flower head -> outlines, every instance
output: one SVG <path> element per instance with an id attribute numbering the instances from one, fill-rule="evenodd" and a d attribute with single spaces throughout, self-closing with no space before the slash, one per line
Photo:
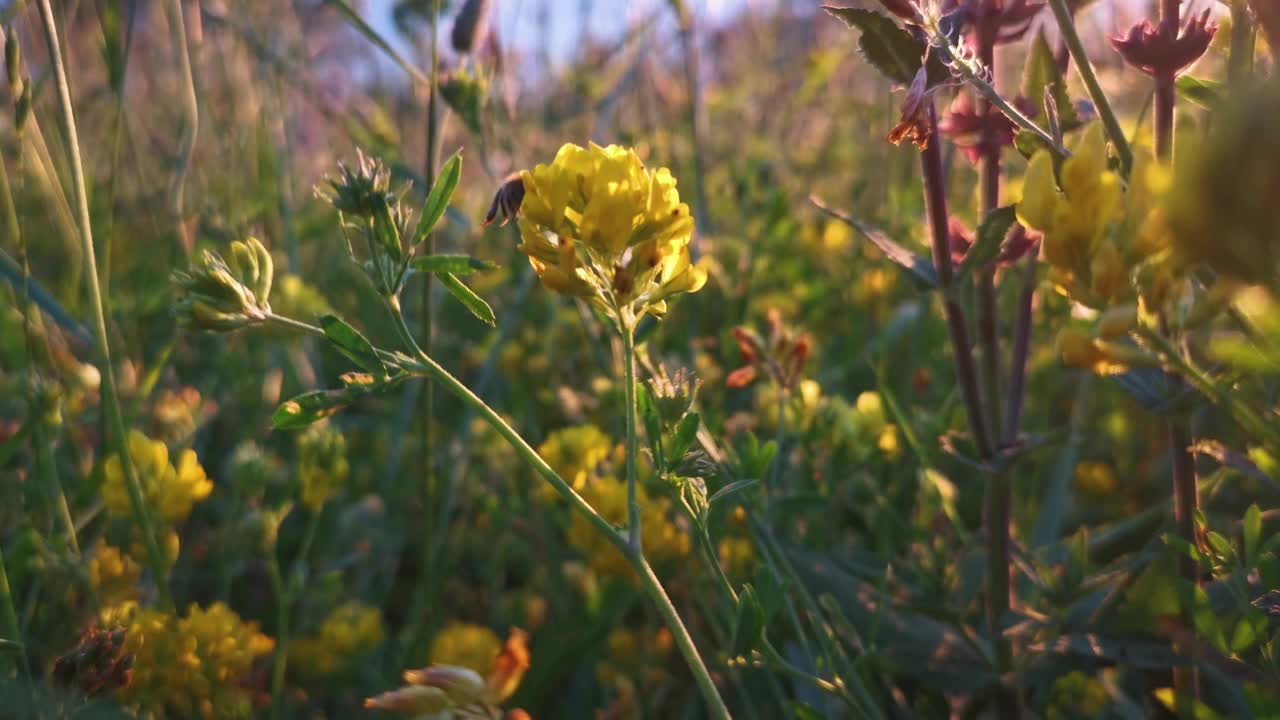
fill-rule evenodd
<path id="1" fill-rule="evenodd" d="M 316 424 L 298 437 L 298 475 L 300 483 L 302 503 L 313 510 L 317 510 L 338 492 L 348 477 L 350 468 L 346 453 L 346 443 L 342 434 L 324 425 Z"/>
<path id="2" fill-rule="evenodd" d="M 744 365 L 731 373 L 726 379 L 726 385 L 731 388 L 746 387 L 762 374 L 784 389 L 794 389 L 802 378 L 804 369 L 812 353 L 812 340 L 808 334 L 798 332 L 782 323 L 781 316 L 776 309 L 771 309 L 767 316 L 769 331 L 767 339 L 746 326 L 734 327 L 732 332 L 737 342 L 740 355 Z"/>
<path id="3" fill-rule="evenodd" d="M 519 201 L 520 251 L 526 254 L 544 286 L 561 294 L 586 299 L 618 322 L 633 323 L 645 313 L 660 317 L 666 312 L 666 299 L 674 294 L 698 291 L 706 281 L 706 270 L 691 263 L 689 250 L 694 224 L 688 205 L 680 202 L 675 179 L 668 169 L 647 170 L 634 150 L 615 145 L 604 147 L 592 144 L 587 148 L 566 143 L 551 163 L 521 172 L 519 188 L 508 180 L 489 214 L 507 213 Z"/>
<path id="4" fill-rule="evenodd" d="M 215 603 L 206 609 L 192 604 L 184 617 L 148 608 L 125 609 L 120 614 L 127 622 L 123 651 L 134 655 L 133 683 L 119 692 L 123 700 L 157 716 L 204 718 L 243 717 L 251 713 L 252 698 L 245 684 L 256 660 L 274 649 L 274 641 L 259 631 L 258 623 L 245 621 L 223 603 Z"/>
<path id="5" fill-rule="evenodd" d="M 385 637 L 385 631 L 380 610 L 357 601 L 349 601 L 333 609 L 325 618 L 316 634 L 300 638 L 289 645 L 290 668 L 297 667 L 307 675 L 319 678 L 331 676 L 349 668 L 364 658 L 382 643 Z"/>
<path id="6" fill-rule="evenodd" d="M 188 271 L 174 273 L 171 280 L 181 294 L 174 310 L 182 322 L 215 331 L 227 331 L 262 322 L 271 315 L 269 300 L 273 277 L 273 262 L 269 252 L 257 239 L 251 237 L 243 241 L 232 242 L 229 260 L 210 250 L 203 251 L 199 262 Z"/>
<path id="7" fill-rule="evenodd" d="M 179 454 L 176 466 L 170 462 L 168 449 L 163 442 L 150 439 L 139 431 L 133 430 L 128 435 L 128 450 L 135 474 L 141 487 L 144 501 L 152 511 L 169 523 L 179 523 L 189 515 L 194 504 L 207 498 L 213 487 L 193 450 L 185 449 Z M 126 480 L 119 456 L 114 454 L 104 463 L 102 493 L 107 512 L 116 517 L 128 517 L 132 511 Z"/>
<path id="8" fill-rule="evenodd" d="M 1209 22 L 1211 10 L 1207 9 L 1201 14 L 1189 18 L 1180 33 L 1170 32 L 1169 25 L 1153 25 L 1150 20 L 1145 20 L 1132 26 L 1124 36 L 1112 38 L 1112 45 L 1127 63 L 1149 75 L 1175 75 L 1189 67 L 1206 52 L 1217 30 L 1217 26 Z"/>

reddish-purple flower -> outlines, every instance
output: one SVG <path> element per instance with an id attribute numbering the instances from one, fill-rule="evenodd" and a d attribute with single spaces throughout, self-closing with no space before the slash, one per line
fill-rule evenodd
<path id="1" fill-rule="evenodd" d="M 1210 10 L 1205 10 L 1201 15 L 1191 17 L 1186 23 L 1181 32 L 1175 36 L 1166 25 L 1153 25 L 1148 19 L 1133 25 L 1124 36 L 1112 38 L 1112 44 L 1125 61 L 1148 75 L 1175 75 L 1191 65 L 1205 53 L 1217 30 L 1217 26 L 1209 22 Z"/>
<path id="2" fill-rule="evenodd" d="M 984 46 L 989 48 L 1018 40 L 1027 32 L 1033 19 L 1044 7 L 1045 3 L 1028 0 L 947 0 L 942 7 L 953 22 L 958 22 L 969 31 L 969 43 L 974 50 Z"/>
<path id="3" fill-rule="evenodd" d="M 976 164 L 983 155 L 997 152 L 1002 148 L 1012 144 L 1017 130 L 1016 125 L 994 106 L 987 105 L 985 113 L 978 111 L 968 93 L 960 93 L 953 101 L 947 113 L 938 124 L 938 131 L 948 137 L 963 151 L 971 164 Z M 1021 111 L 1034 116 L 1034 107 L 1020 98 L 1014 101 Z"/>
<path id="4" fill-rule="evenodd" d="M 993 261 L 997 267 L 1006 267 L 1013 264 L 1028 254 L 1040 240 L 1040 233 L 1028 230 L 1019 224 L 1015 224 L 1009 233 L 1003 240 L 999 253 Z M 969 252 L 975 240 L 975 234 L 957 218 L 953 216 L 948 221 L 948 243 L 953 262 L 958 266 Z"/>

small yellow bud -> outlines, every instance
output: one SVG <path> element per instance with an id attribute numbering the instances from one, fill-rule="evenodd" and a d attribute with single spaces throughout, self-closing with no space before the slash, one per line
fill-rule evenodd
<path id="1" fill-rule="evenodd" d="M 1133 304 L 1126 304 L 1111 308 L 1102 313 L 1098 321 L 1097 328 L 1099 337 L 1106 339 L 1114 339 L 1125 335 L 1137 326 L 1137 307 Z"/>

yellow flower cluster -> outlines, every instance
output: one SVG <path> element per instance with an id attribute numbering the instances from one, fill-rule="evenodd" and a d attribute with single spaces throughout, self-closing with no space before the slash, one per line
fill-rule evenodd
<path id="1" fill-rule="evenodd" d="M 340 433 L 322 424 L 310 426 L 297 440 L 298 458 L 297 472 L 301 488 L 301 499 L 303 504 L 314 511 L 318 510 L 323 504 L 333 497 L 345 482 L 349 474 L 349 464 L 346 453 L 345 439 Z"/>
<path id="2" fill-rule="evenodd" d="M 706 281 L 706 270 L 691 263 L 689 251 L 694 225 L 688 206 L 680 202 L 675 179 L 666 167 L 650 172 L 632 149 L 614 145 L 607 147 L 564 144 L 550 164 L 541 164 L 520 174 L 524 192 L 519 223 L 522 241 L 518 249 L 526 255 L 545 287 L 558 293 L 586 299 L 617 322 L 630 325 L 646 313 L 660 317 L 666 312 L 666 298 L 681 292 L 697 292 Z"/>
<path id="3" fill-rule="evenodd" d="M 152 513 L 169 523 L 180 523 L 189 515 L 195 503 L 203 501 L 214 488 L 192 449 L 185 449 L 179 455 L 176 467 L 170 461 L 168 449 L 163 442 L 150 439 L 140 431 L 132 430 L 128 437 L 128 452 L 142 490 L 144 501 Z M 117 517 L 129 517 L 132 510 L 125 477 L 119 455 L 112 455 L 103 465 L 102 497 L 108 513 Z"/>
<path id="4" fill-rule="evenodd" d="M 1072 156 L 1062 162 L 1059 184 L 1052 155 L 1045 149 L 1032 156 L 1023 184 L 1023 196 L 1016 209 L 1022 225 L 1043 232 L 1043 256 L 1051 267 L 1051 277 L 1058 288 L 1074 300 L 1092 308 L 1104 308 L 1135 301 L 1131 277 L 1135 272 L 1144 302 L 1162 304 L 1172 284 L 1166 261 L 1170 239 L 1166 216 L 1160 200 L 1166 194 L 1171 180 L 1170 173 L 1147 152 L 1138 148 L 1127 188 L 1120 175 L 1110 169 L 1102 125 L 1095 123 L 1089 126 L 1072 148 Z"/>
<path id="5" fill-rule="evenodd" d="M 539 455 L 567 482 L 577 490 L 581 490 L 599 465 L 609 457 L 614 446 L 613 441 L 595 425 L 585 424 L 553 431 L 538 448 Z M 548 490 L 550 499 L 558 496 L 547 483 L 540 483 L 539 487 Z M 539 492 L 540 497 L 546 494 Z"/>
<path id="6" fill-rule="evenodd" d="M 613 689 L 619 696 L 613 707 L 634 711 L 637 691 L 664 683 L 670 678 L 664 667 L 674 648 L 673 638 L 665 627 L 654 630 L 645 628 L 633 629 L 619 627 L 610 631 L 607 640 L 608 656 L 597 664 L 596 671 L 601 683 Z M 614 715 L 628 718 L 631 713 Z M 637 681 L 642 684 L 636 688 Z"/>
<path id="7" fill-rule="evenodd" d="M 159 717 L 206 718 L 245 718 L 253 716 L 252 697 L 244 684 L 256 659 L 272 651 L 275 641 L 260 632 L 257 623 L 244 621 L 225 604 L 215 603 L 205 610 L 192 603 L 185 618 L 148 608 L 127 607 L 116 610 L 115 619 L 126 620 L 125 650 L 134 656 L 133 681 L 118 692 L 122 700 L 141 709 L 146 715 Z"/>
<path id="8" fill-rule="evenodd" d="M 141 568 L 130 555 L 113 546 L 102 543 L 98 548 L 88 565 L 89 580 L 100 603 L 106 607 L 137 599 L 139 592 L 139 584 L 141 577 Z"/>
<path id="9" fill-rule="evenodd" d="M 666 498 L 650 497 L 643 487 L 637 487 L 637 499 L 641 508 L 641 524 L 644 550 L 647 557 L 659 564 L 680 559 L 688 554 L 690 549 L 690 536 L 671 519 L 671 502 Z M 634 578 L 630 564 L 613 545 L 601 541 L 598 530 L 579 514 L 574 513 L 567 535 L 569 542 L 585 555 L 588 565 L 598 576 Z M 624 525 L 627 519 L 627 492 L 625 482 L 608 476 L 593 479 L 581 492 L 583 498 L 607 520 L 616 525 Z"/>
<path id="10" fill-rule="evenodd" d="M 385 639 L 385 630 L 380 610 L 357 601 L 350 601 L 335 608 L 328 614 L 315 635 L 298 638 L 289 645 L 290 668 L 296 668 L 304 675 L 316 678 L 329 677 L 348 669 L 378 647 Z"/>

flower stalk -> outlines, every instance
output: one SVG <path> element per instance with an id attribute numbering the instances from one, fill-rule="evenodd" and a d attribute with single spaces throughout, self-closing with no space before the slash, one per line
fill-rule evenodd
<path id="1" fill-rule="evenodd" d="M 1126 177 L 1133 164 L 1134 156 L 1117 116 L 1099 82 L 1085 51 L 1075 25 L 1074 19 L 1067 0 L 1047 0 L 1056 20 L 1063 40 L 1091 100 L 1095 106 L 1120 159 L 1123 173 Z"/>
<path id="2" fill-rule="evenodd" d="M 149 566 L 158 588 L 161 608 L 172 609 L 173 603 L 168 585 L 167 564 L 156 535 L 129 452 L 126 428 L 117 390 L 109 344 L 102 296 L 99 283 L 85 179 L 68 79 L 63 59 L 54 15 L 50 0 L 40 0 L 39 7 L 42 28 L 48 48 L 58 96 L 59 106 L 67 135 L 66 144 L 71 166 L 80 237 L 95 345 L 100 368 L 104 404 L 111 433 L 111 439 L 120 459 L 131 508 L 145 547 Z"/>
<path id="3" fill-rule="evenodd" d="M 636 357 L 634 343 L 634 323 L 624 318 L 619 327 L 623 342 L 624 389 L 626 446 L 626 472 L 628 519 L 628 542 L 634 552 L 643 557 L 641 510 L 638 499 L 638 443 L 636 377 Z"/>

